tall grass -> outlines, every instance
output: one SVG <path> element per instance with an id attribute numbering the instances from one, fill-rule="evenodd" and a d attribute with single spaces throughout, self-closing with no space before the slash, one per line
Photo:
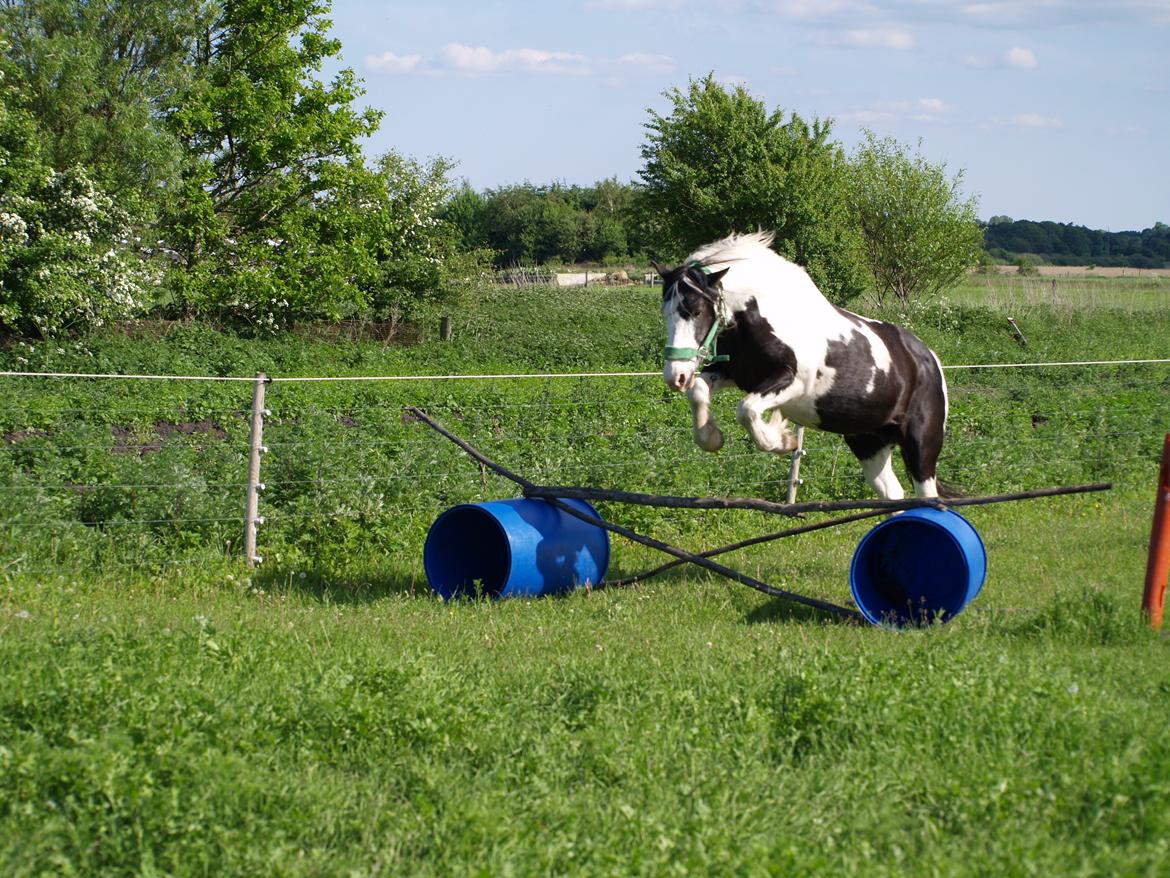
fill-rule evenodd
<path id="1" fill-rule="evenodd" d="M 959 285 L 945 294 L 947 299 L 957 305 L 984 307 L 1009 314 L 1027 311 L 1091 311 L 1112 310 L 1133 313 L 1159 312 L 1165 314 L 1170 308 L 1170 277 L 1147 275 L 1139 277 L 1100 278 L 1096 277 L 1032 277 L 1009 274 L 970 274 Z"/>

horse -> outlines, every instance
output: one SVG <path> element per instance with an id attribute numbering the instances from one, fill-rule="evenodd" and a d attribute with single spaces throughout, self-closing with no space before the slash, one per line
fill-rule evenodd
<path id="1" fill-rule="evenodd" d="M 942 447 L 948 407 L 947 388 L 939 357 L 909 329 L 859 315 L 830 304 L 803 268 L 772 251 L 773 233 L 761 231 L 753 234 L 734 234 L 696 249 L 683 264 L 674 267 L 654 266 L 663 279 L 662 310 L 667 330 L 663 379 L 673 391 L 686 392 L 692 410 L 694 442 L 706 451 L 718 452 L 725 439 L 710 413 L 711 393 L 734 385 L 746 394 L 737 407 L 737 419 L 761 451 L 785 454 L 797 446 L 788 422 L 839 434 L 859 461 L 866 480 L 882 499 L 902 499 L 905 494 L 890 461 L 897 445 L 919 498 L 939 497 L 936 464 Z"/>

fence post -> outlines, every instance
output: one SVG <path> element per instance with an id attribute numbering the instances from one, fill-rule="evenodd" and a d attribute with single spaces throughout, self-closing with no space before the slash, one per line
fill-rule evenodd
<path id="1" fill-rule="evenodd" d="M 262 443 L 264 415 L 268 414 L 265 408 L 265 388 L 269 380 L 263 372 L 257 372 L 255 380 L 251 413 L 250 446 L 245 516 L 245 556 L 247 568 L 251 568 L 264 559 L 256 553 L 256 540 L 258 526 L 264 521 L 258 514 L 258 498 L 263 486 L 259 481 L 261 455 L 266 449 Z"/>
<path id="2" fill-rule="evenodd" d="M 803 449 L 804 426 L 797 426 L 796 437 L 797 446 L 791 453 L 790 472 L 786 503 L 795 503 L 798 487 L 803 481 L 799 478 L 800 462 L 805 453 Z"/>
<path id="3" fill-rule="evenodd" d="M 1149 619 L 1151 626 L 1158 631 L 1162 627 L 1165 590 L 1170 573 L 1170 434 L 1165 435 L 1150 541 L 1142 609 Z"/>

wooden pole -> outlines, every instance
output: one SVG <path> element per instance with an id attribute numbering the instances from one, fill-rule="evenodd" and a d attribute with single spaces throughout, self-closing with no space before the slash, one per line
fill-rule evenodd
<path id="1" fill-rule="evenodd" d="M 716 510 L 721 509 L 745 509 L 795 517 L 808 513 L 834 512 L 867 509 L 878 509 L 890 512 L 927 506 L 941 509 L 988 504 L 1112 490 L 1112 483 L 1096 483 L 1076 486 L 1060 486 L 1006 494 L 975 497 L 945 498 L 910 498 L 899 500 L 812 501 L 788 504 L 753 498 L 700 498 L 654 495 L 622 491 L 570 486 L 529 486 L 524 488 L 525 496 L 543 498 L 553 497 L 586 500 L 590 502 L 608 501 L 668 508 Z"/>
<path id="2" fill-rule="evenodd" d="M 263 519 L 258 515 L 258 495 L 263 486 L 259 482 L 261 454 L 267 449 L 262 444 L 265 395 L 266 384 L 269 380 L 263 372 L 258 372 L 255 379 L 251 418 L 250 445 L 245 517 L 245 558 L 247 567 L 251 568 L 264 559 L 257 554 L 256 547 L 257 528 Z"/>
<path id="3" fill-rule="evenodd" d="M 683 550 L 653 538 L 642 535 L 622 526 L 611 523 L 556 498 L 548 497 L 545 501 L 571 516 L 641 544 L 651 547 L 676 558 L 707 569 L 767 595 L 784 599 L 837 615 L 854 622 L 861 622 L 864 618 L 857 611 L 828 602 L 775 587 L 704 557 Z"/>
<path id="4" fill-rule="evenodd" d="M 802 482 L 799 476 L 801 460 L 805 453 L 803 447 L 805 428 L 798 425 L 796 432 L 796 438 L 797 446 L 791 453 L 790 473 L 786 501 L 789 505 L 795 503 L 798 487 Z"/>
<path id="5" fill-rule="evenodd" d="M 699 557 L 710 558 L 748 547 L 758 545 L 792 536 L 886 515 L 886 510 L 870 510 L 750 538 L 742 541 L 697 553 Z M 607 580 L 593 587 L 597 589 L 622 587 L 646 580 L 683 564 L 685 560 L 677 559 L 649 570 L 617 580 Z"/>
<path id="6" fill-rule="evenodd" d="M 1142 610 L 1148 617 L 1153 628 L 1158 631 L 1162 628 L 1165 591 L 1170 573 L 1170 434 L 1165 435 L 1157 493 L 1153 517 L 1143 599 Z"/>

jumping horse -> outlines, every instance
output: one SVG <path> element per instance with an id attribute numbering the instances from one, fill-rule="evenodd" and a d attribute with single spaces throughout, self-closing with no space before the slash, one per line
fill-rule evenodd
<path id="1" fill-rule="evenodd" d="M 797 447 L 788 422 L 840 434 L 861 465 L 866 480 L 883 499 L 902 499 L 905 493 L 891 465 L 892 450 L 898 446 L 918 497 L 938 497 L 936 464 L 942 446 L 948 405 L 946 383 L 938 356 L 913 333 L 897 325 L 856 315 L 829 303 L 803 268 L 771 251 L 771 232 L 730 236 L 699 248 L 677 267 L 654 266 L 663 278 L 663 311 L 667 333 L 663 378 L 670 389 L 686 393 L 692 409 L 694 441 L 705 451 L 718 451 L 725 441 L 721 430 L 710 417 L 711 393 L 733 385 L 745 392 L 736 416 L 762 451 L 784 453 Z"/>

